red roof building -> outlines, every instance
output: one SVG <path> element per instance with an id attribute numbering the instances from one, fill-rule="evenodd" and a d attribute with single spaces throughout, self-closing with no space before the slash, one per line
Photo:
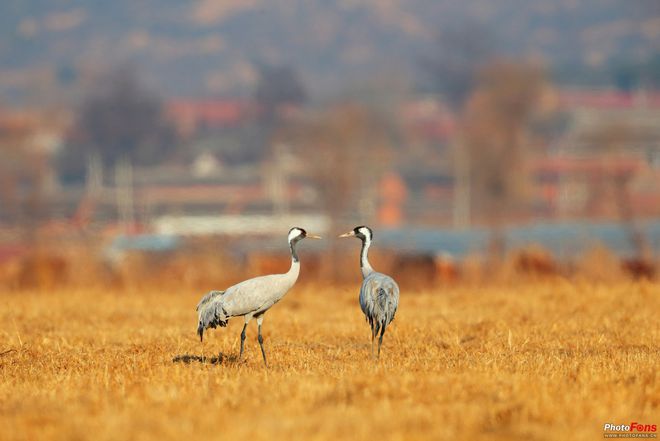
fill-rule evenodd
<path id="1" fill-rule="evenodd" d="M 166 115 L 173 123 L 181 135 L 189 135 L 201 129 L 216 129 L 236 127 L 256 116 L 256 105 L 249 101 L 237 99 L 173 99 L 166 104 Z"/>
<path id="2" fill-rule="evenodd" d="M 645 91 L 635 92 L 629 92 L 614 90 L 569 90 L 565 89 L 559 92 L 559 103 L 560 107 L 567 110 L 581 108 L 602 109 L 600 110 L 613 109 L 628 109 L 637 107 L 658 109 L 660 106 L 660 92 L 649 92 Z"/>

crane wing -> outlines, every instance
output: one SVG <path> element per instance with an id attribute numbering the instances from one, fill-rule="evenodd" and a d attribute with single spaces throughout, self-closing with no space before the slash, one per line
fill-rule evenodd
<path id="1" fill-rule="evenodd" d="M 228 288 L 223 298 L 223 303 L 230 316 L 238 316 L 262 311 L 268 308 L 281 299 L 284 294 L 289 290 L 290 286 L 284 275 L 267 275 L 250 279 Z"/>

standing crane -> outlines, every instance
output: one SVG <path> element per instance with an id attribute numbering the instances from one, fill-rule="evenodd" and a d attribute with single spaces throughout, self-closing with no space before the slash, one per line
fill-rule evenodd
<path id="1" fill-rule="evenodd" d="M 379 358 L 384 333 L 387 326 L 393 321 L 399 303 L 399 287 L 390 276 L 374 271 L 369 262 L 367 256 L 373 237 L 373 232 L 369 227 L 359 226 L 338 237 L 355 237 L 361 240 L 362 244 L 360 256 L 360 266 L 363 277 L 359 298 L 360 306 L 371 328 L 372 336 L 371 352 L 373 357 L 374 349 L 374 340 L 379 334 L 377 358 Z"/>
<path id="2" fill-rule="evenodd" d="M 307 234 L 303 228 L 293 227 L 288 234 L 288 241 L 292 258 L 291 267 L 287 273 L 262 276 L 247 280 L 230 287 L 223 291 L 211 291 L 203 297 L 197 306 L 198 316 L 198 327 L 197 332 L 202 342 L 205 329 L 214 328 L 218 326 L 225 327 L 231 317 L 243 316 L 244 324 L 241 334 L 240 358 L 242 358 L 246 336 L 246 329 L 252 318 L 256 318 L 258 326 L 258 341 L 260 345 L 264 363 L 267 368 L 267 363 L 261 331 L 264 315 L 273 305 L 283 298 L 286 293 L 292 288 L 298 277 L 300 269 L 300 263 L 295 249 L 297 242 L 305 238 L 320 239 L 319 236 Z"/>

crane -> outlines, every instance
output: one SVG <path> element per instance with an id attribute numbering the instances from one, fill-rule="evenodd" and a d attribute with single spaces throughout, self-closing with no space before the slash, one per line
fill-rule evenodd
<path id="1" fill-rule="evenodd" d="M 362 311 L 371 328 L 372 336 L 371 352 L 373 357 L 374 349 L 374 339 L 379 336 L 377 357 L 379 358 L 384 333 L 386 328 L 393 320 L 398 307 L 399 297 L 399 288 L 397 284 L 390 276 L 374 271 L 367 258 L 369 248 L 373 239 L 373 232 L 369 227 L 361 225 L 346 233 L 339 236 L 340 238 L 353 237 L 360 239 L 362 243 L 360 258 L 360 266 L 363 278 L 359 296 L 359 300 Z"/>
<path id="2" fill-rule="evenodd" d="M 239 359 L 242 358 L 248 323 L 254 318 L 257 320 L 258 330 L 258 340 L 266 367 L 268 366 L 264 349 L 261 331 L 264 315 L 273 305 L 283 298 L 286 293 L 292 288 L 298 277 L 300 269 L 300 262 L 295 248 L 297 243 L 304 238 L 320 239 L 319 236 L 308 234 L 303 228 L 295 227 L 288 232 L 288 242 L 292 258 L 290 270 L 283 274 L 266 275 L 246 280 L 228 288 L 223 291 L 211 291 L 202 298 L 197 306 L 198 316 L 198 327 L 197 332 L 202 342 L 204 330 L 210 328 L 225 327 L 231 317 L 243 316 L 244 324 L 241 334 L 241 342 Z"/>

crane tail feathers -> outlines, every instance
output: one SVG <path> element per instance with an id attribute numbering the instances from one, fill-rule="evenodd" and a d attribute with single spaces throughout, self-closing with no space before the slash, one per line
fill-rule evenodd
<path id="1" fill-rule="evenodd" d="M 225 291 L 212 290 L 203 297 L 200 301 L 196 307 L 196 311 L 198 311 L 206 305 L 213 301 L 216 297 L 224 295 Z"/>
<path id="2" fill-rule="evenodd" d="M 388 293 L 384 288 L 380 287 L 377 292 L 377 300 L 378 304 L 382 310 L 386 309 L 388 302 L 389 298 L 388 297 Z"/>
<path id="3" fill-rule="evenodd" d="M 198 313 L 198 324 L 197 333 L 202 343 L 203 339 L 204 330 L 210 328 L 215 328 L 218 326 L 224 327 L 228 324 L 229 315 L 223 305 L 222 291 L 213 291 L 204 297 L 197 307 Z"/>

